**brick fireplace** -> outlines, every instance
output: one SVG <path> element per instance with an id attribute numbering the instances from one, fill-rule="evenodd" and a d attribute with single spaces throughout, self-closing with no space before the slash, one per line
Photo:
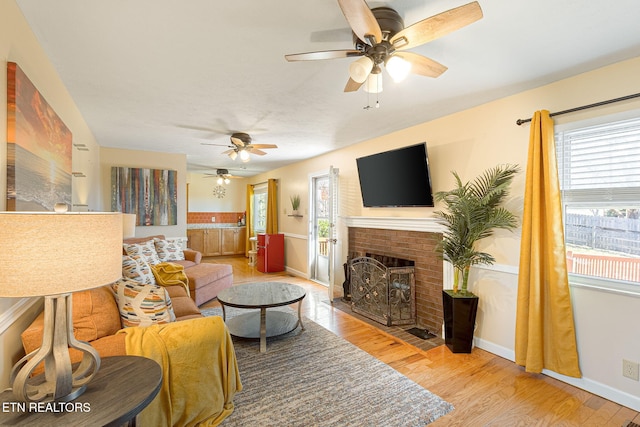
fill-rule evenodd
<path id="1" fill-rule="evenodd" d="M 432 218 L 383 218 L 349 217 L 346 222 L 348 229 L 348 252 L 357 256 L 363 256 L 367 253 L 374 253 L 387 256 L 407 259 L 415 261 L 415 279 L 416 315 L 418 327 L 424 328 L 440 336 L 443 322 L 442 299 L 443 283 L 448 283 L 451 274 L 434 252 L 437 242 L 442 239 L 441 228 Z"/>

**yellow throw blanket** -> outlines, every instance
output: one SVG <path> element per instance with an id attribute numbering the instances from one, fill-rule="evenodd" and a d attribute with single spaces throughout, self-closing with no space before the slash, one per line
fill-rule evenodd
<path id="1" fill-rule="evenodd" d="M 217 426 L 234 411 L 233 398 L 235 393 L 242 390 L 236 357 L 231 337 L 221 317 L 211 316 L 166 324 L 126 328 L 118 332 L 126 334 L 125 338 L 127 354 L 147 357 L 159 363 L 163 371 L 163 378 L 161 388 L 157 396 L 138 417 L 138 426 Z"/>
<path id="2" fill-rule="evenodd" d="M 189 282 L 182 265 L 169 262 L 163 262 L 155 265 L 151 265 L 151 269 L 158 285 L 163 286 L 181 285 L 185 287 L 187 295 L 190 296 L 189 286 Z"/>

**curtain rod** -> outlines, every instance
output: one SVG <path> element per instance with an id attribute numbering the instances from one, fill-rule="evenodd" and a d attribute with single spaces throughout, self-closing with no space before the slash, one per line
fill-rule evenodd
<path id="1" fill-rule="evenodd" d="M 640 92 L 635 94 L 629 95 L 617 98 L 599 102 L 574 108 L 561 111 L 553 113 L 550 113 L 550 117 L 552 117 L 565 114 L 583 110 L 601 106 L 610 104 L 631 99 L 640 97 Z M 515 122 L 519 126 L 532 120 L 531 118 L 527 119 L 519 119 Z"/>

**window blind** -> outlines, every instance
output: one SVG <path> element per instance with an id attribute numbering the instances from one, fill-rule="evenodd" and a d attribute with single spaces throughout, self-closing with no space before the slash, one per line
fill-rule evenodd
<path id="1" fill-rule="evenodd" d="M 559 179 L 564 201 L 568 203 L 597 202 L 612 204 L 640 201 L 640 119 L 628 120 L 557 133 L 556 140 Z"/>

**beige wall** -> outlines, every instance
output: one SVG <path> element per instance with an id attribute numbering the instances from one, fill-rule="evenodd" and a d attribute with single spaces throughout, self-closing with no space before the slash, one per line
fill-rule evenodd
<path id="1" fill-rule="evenodd" d="M 0 141 L 0 210 L 6 210 L 6 144 L 7 124 L 6 96 L 7 62 L 14 62 L 18 64 L 73 134 L 73 143 L 85 143 L 90 151 L 81 153 L 77 150 L 73 150 L 73 171 L 83 171 L 87 177 L 78 182 L 79 178 L 73 178 L 73 204 L 88 204 L 92 210 L 100 210 L 99 160 L 99 150 L 95 139 L 55 70 L 24 19 L 19 9 L 13 0 L 0 1 L 0 79 L 2 83 L 0 93 Z M 10 368 L 17 358 L 21 350 L 19 334 L 34 317 L 37 310 L 22 300 L 0 298 L 0 388 L 7 387 Z"/>
<path id="2" fill-rule="evenodd" d="M 638 77 L 640 73 L 640 57 L 563 80 L 549 85 L 508 97 L 324 155 L 254 177 L 253 183 L 276 177 L 279 181 L 279 230 L 287 235 L 307 236 L 308 210 L 303 222 L 286 216 L 285 211 L 290 208 L 289 195 L 300 193 L 303 207 L 308 207 L 307 187 L 310 173 L 326 170 L 332 165 L 340 169 L 340 216 L 405 217 L 432 216 L 433 208 L 363 208 L 359 188 L 355 158 L 423 141 L 427 141 L 434 191 L 449 189 L 454 182 L 449 171 L 456 170 L 464 180 L 471 179 L 486 169 L 500 163 L 515 163 L 526 169 L 529 125 L 517 126 L 514 122 L 519 118 L 529 118 L 535 110 L 547 109 L 553 112 L 638 92 Z M 636 409 L 640 409 L 640 383 L 623 378 L 621 374 L 622 359 L 640 360 L 640 332 L 620 326 L 637 323 L 636 314 L 640 308 L 640 298 L 590 289 L 572 287 L 581 365 L 584 377 L 580 380 L 562 379 Z M 513 361 L 514 353 L 515 315 L 520 238 L 520 230 L 513 233 L 500 232 L 483 246 L 496 256 L 497 265 L 473 269 L 473 289 L 480 297 L 477 337 L 477 345 Z M 557 125 L 640 108 L 640 100 L 634 100 L 556 118 Z M 306 241 L 295 237 L 287 237 L 286 267 L 307 273 Z M 524 172 L 515 179 L 508 207 L 521 214 L 524 189 Z M 342 241 L 346 241 L 345 228 L 338 223 Z M 345 260 L 347 252 L 346 243 L 340 247 Z"/>
<path id="3" fill-rule="evenodd" d="M 221 184 L 225 189 L 225 197 L 219 198 L 213 195 L 213 189 L 218 185 L 216 178 L 212 178 L 200 173 L 189 173 L 187 180 L 189 187 L 189 212 L 241 212 L 245 211 L 246 199 L 246 191 L 247 179 L 243 178 L 237 178 L 231 179 L 229 184 Z"/>

